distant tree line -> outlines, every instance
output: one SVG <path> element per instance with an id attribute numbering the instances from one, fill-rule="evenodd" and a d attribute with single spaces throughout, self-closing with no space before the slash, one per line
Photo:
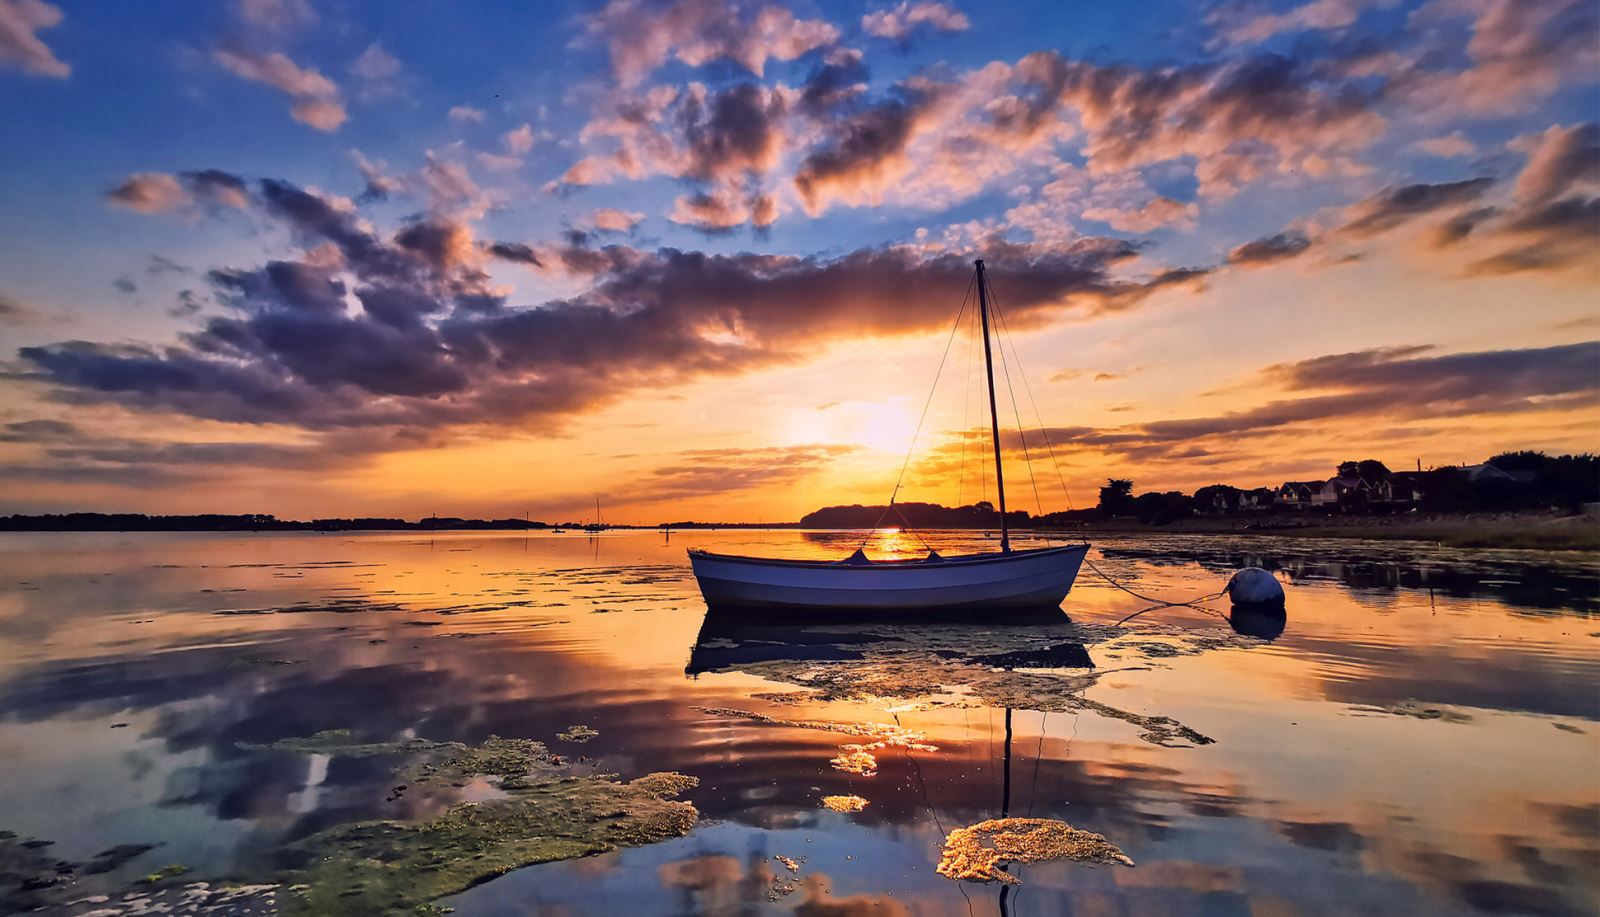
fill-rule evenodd
<path id="1" fill-rule="evenodd" d="M 1136 518 L 1144 524 L 1162 525 L 1189 516 L 1293 511 L 1372 515 L 1417 512 L 1444 514 L 1538 510 L 1578 511 L 1584 504 L 1600 502 L 1600 457 L 1590 454 L 1549 456 L 1541 452 L 1525 450 L 1498 454 L 1479 465 L 1442 467 L 1416 472 L 1394 472 L 1375 458 L 1340 462 L 1334 477 L 1325 481 L 1288 481 L 1276 488 L 1243 489 L 1224 484 L 1207 485 L 1190 494 L 1175 491 L 1135 493 L 1132 479 L 1110 478 L 1099 490 L 1097 506 L 1091 513 L 1058 513 L 1044 518 L 1051 522 L 1085 518 Z"/>
<path id="2" fill-rule="evenodd" d="M 1378 515 L 1421 512 L 1440 514 L 1551 509 L 1576 512 L 1585 504 L 1600 502 L 1600 458 L 1590 454 L 1550 456 L 1533 450 L 1502 453 L 1479 465 L 1442 467 L 1418 472 L 1393 472 L 1379 459 L 1341 461 L 1334 477 L 1323 481 L 1285 482 L 1277 488 L 1260 487 L 1248 489 L 1218 483 L 1187 493 L 1175 490 L 1136 493 L 1132 479 L 1112 478 L 1099 488 L 1096 507 L 1034 516 L 1018 509 L 1007 513 L 1007 525 L 1017 529 L 1066 525 L 1112 518 L 1133 518 L 1146 525 L 1163 525 L 1194 516 L 1300 512 Z M 801 528 L 852 529 L 904 525 L 920 528 L 999 528 L 999 512 L 986 501 L 954 508 L 932 503 L 831 506 L 807 514 L 798 522 Z"/>
<path id="3" fill-rule="evenodd" d="M 480 520 L 449 517 L 432 517 L 413 522 L 397 518 L 334 518 L 305 521 L 283 520 L 267 514 L 242 514 L 156 515 L 134 514 L 70 513 L 66 514 L 16 515 L 0 517 L 0 531 L 311 531 L 460 530 L 525 530 L 550 528 L 549 523 L 519 519 Z"/>
<path id="4" fill-rule="evenodd" d="M 807 514 L 799 521 L 800 528 L 835 529 L 863 529 L 881 525 L 885 527 L 907 525 L 916 528 L 998 528 L 1000 515 L 991 502 L 981 501 L 968 506 L 948 507 L 939 504 L 915 502 L 897 503 L 890 507 L 883 505 L 846 505 L 825 507 Z M 1031 515 L 1024 511 L 1009 511 L 1006 523 L 1019 528 L 1034 525 Z"/>

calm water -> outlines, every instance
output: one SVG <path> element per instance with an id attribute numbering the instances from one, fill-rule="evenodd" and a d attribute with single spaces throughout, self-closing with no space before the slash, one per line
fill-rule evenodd
<path id="1" fill-rule="evenodd" d="M 77 885 L 112 891 L 167 863 L 187 864 L 194 879 L 270 877 L 284 844 L 344 820 L 428 817 L 453 800 L 424 795 L 390 800 L 392 761 L 291 755 L 250 746 L 341 727 L 366 740 L 532 738 L 605 773 L 677 770 L 698 777 L 699 827 L 680 840 L 516 871 L 444 901 L 460 914 L 1152 914 L 1593 914 L 1600 905 L 1600 587 L 1593 558 L 1271 538 L 1109 538 L 1097 544 L 1094 561 L 1141 592 L 1184 597 L 1217 591 L 1233 567 L 1259 562 L 1290 583 L 1287 621 L 1228 620 L 1226 610 L 1161 609 L 1116 624 L 1147 605 L 1085 570 L 1058 620 L 1021 624 L 775 628 L 707 618 L 683 556 L 686 546 L 796 556 L 841 556 L 855 537 L 782 531 L 521 535 L 0 535 L 0 828 L 52 842 L 51 856 L 81 862 L 118 843 L 162 846 Z M 1133 869 L 1054 862 L 1012 867 L 1020 887 L 953 882 L 934 873 L 945 832 L 1005 814 L 1059 819 L 1104 835 L 1138 863 Z M 843 745 L 873 740 L 824 728 L 829 724 L 892 724 L 921 735 L 916 747 L 880 746 L 871 777 L 832 765 Z M 942 552 L 994 544 L 963 535 L 929 535 Z M 841 814 L 820 806 L 830 794 L 866 798 L 863 811 Z M 600 733 L 582 746 L 555 738 L 574 723 Z M 886 550 L 922 550 L 905 536 Z"/>

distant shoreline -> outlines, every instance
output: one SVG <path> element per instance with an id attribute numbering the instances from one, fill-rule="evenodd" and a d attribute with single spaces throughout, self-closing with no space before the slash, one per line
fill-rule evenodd
<path id="1" fill-rule="evenodd" d="M 1084 522 L 1070 527 L 1018 525 L 1016 532 L 1111 534 L 1259 535 L 1293 537 L 1425 541 L 1450 547 L 1524 549 L 1600 552 L 1600 520 L 1588 515 L 1545 512 L 1523 512 L 1461 515 L 1397 516 L 1302 516 L 1282 514 L 1218 517 L 1192 517 L 1158 525 L 1142 524 L 1131 518 Z M 386 532 L 432 533 L 447 532 L 508 532 L 587 534 L 579 524 L 531 522 L 520 520 L 424 520 L 413 523 L 396 520 L 340 520 L 247 522 L 241 517 L 149 517 L 134 524 L 116 524 L 112 515 L 90 520 L 91 513 L 72 516 L 0 516 L 0 533 L 124 532 L 305 532 L 327 534 Z M 666 525 L 610 525 L 604 531 L 801 530 L 800 523 L 745 523 L 674 523 Z M 993 527 L 954 528 L 930 526 L 927 531 L 994 531 Z M 803 527 L 812 531 L 861 531 L 850 527 Z"/>

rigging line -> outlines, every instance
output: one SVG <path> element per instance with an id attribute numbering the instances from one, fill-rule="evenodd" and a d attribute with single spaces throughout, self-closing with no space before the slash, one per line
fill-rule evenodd
<path id="1" fill-rule="evenodd" d="M 1024 454 L 1025 464 L 1029 472 L 1031 485 L 1036 501 L 1036 508 L 1040 516 L 1044 515 L 1042 504 L 1038 490 L 1036 476 L 1032 468 L 1031 456 L 1027 447 L 1024 424 L 1021 418 L 1009 372 L 1009 364 L 1005 355 L 1005 347 L 1003 343 L 1000 349 L 1001 362 L 1009 396 L 1012 403 L 1020 439 Z M 992 284 L 989 289 L 992 296 Z M 1046 537 L 1048 543 L 1049 537 L 1047 532 Z M 997 338 L 999 334 L 998 328 L 996 334 Z M 1016 360 L 1021 361 L 1019 355 Z M 1019 373 L 1021 369 L 1019 361 Z"/>
<path id="2" fill-rule="evenodd" d="M 954 323 L 931 387 L 920 416 L 918 424 L 891 497 L 890 503 L 892 506 L 902 484 L 907 469 L 936 390 L 944 366 L 947 359 L 957 331 L 965 314 L 976 276 L 970 283 Z"/>
<path id="3" fill-rule="evenodd" d="M 1075 508 L 1062 473 L 1045 425 L 1020 358 L 1016 350 L 1015 342 L 998 304 L 998 299 L 995 295 L 991 283 L 990 287 L 991 301 L 991 308 L 995 312 L 1019 365 L 1019 373 L 1024 383 L 1025 391 L 1032 406 L 1039 426 L 1039 431 L 1045 442 L 1047 450 L 1070 511 Z"/>
<path id="4" fill-rule="evenodd" d="M 962 441 L 960 468 L 958 479 L 958 507 L 964 505 L 964 494 L 965 468 L 968 442 L 970 438 L 969 420 L 971 403 L 972 373 L 973 358 L 977 336 L 974 330 L 969 333 L 968 361 L 966 370 L 963 406 L 963 418 L 961 431 Z M 976 313 L 972 313 L 971 323 L 976 324 Z"/>
<path id="5" fill-rule="evenodd" d="M 923 545 L 932 555 L 937 553 L 932 546 L 910 522 L 899 508 L 891 504 L 894 509 L 896 514 L 904 524 L 905 530 L 916 536 Z"/>
<path id="6" fill-rule="evenodd" d="M 1035 765 L 1032 782 L 1030 789 L 1030 799 L 1026 817 L 1032 817 L 1035 802 L 1037 795 L 1037 789 L 1040 761 L 1042 757 L 1042 747 L 1047 729 L 1049 711 L 1042 711 L 1042 718 L 1040 728 L 1040 735 L 1036 753 Z"/>
<path id="7" fill-rule="evenodd" d="M 918 763 L 910 756 L 908 747 L 902 745 L 901 750 L 904 757 L 915 773 L 925 807 L 942 835 L 948 836 L 936 811 L 932 804 L 927 792 L 926 783 Z M 968 904 L 969 916 L 973 914 L 972 903 L 966 892 L 958 881 L 957 887 Z M 903 728 L 897 712 L 893 716 L 896 726 Z"/>
<path id="8" fill-rule="evenodd" d="M 1066 764 L 1071 760 L 1072 747 L 1078 735 L 1079 720 L 1081 716 L 1081 709 L 1073 708 L 1072 715 L 1073 715 L 1072 734 L 1068 737 L 1063 758 L 1063 766 L 1058 771 L 1050 797 L 1060 799 L 1062 781 L 1067 770 Z M 1086 688 L 1078 695 L 1081 701 Z"/>
<path id="9" fill-rule="evenodd" d="M 938 382 L 952 345 L 971 297 L 973 281 L 969 281 L 968 287 L 954 323 L 931 387 L 911 442 L 909 446 L 889 502 L 872 528 L 868 530 L 857 546 L 858 550 L 862 549 L 881 526 L 889 511 L 894 505 L 905 474 L 915 450 L 917 440 L 937 388 Z"/>
<path id="10" fill-rule="evenodd" d="M 902 744 L 901 750 L 908 764 L 912 766 L 918 781 L 924 803 L 940 832 L 944 833 L 941 821 L 932 805 L 928 795 L 925 782 L 919 766 L 909 753 L 909 748 Z M 897 712 L 892 714 L 897 727 L 904 729 Z"/>

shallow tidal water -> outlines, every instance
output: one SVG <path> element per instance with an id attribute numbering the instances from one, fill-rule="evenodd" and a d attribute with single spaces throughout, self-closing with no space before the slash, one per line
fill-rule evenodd
<path id="1" fill-rule="evenodd" d="M 1153 610 L 1086 567 L 1058 617 L 1026 622 L 780 626 L 707 615 L 687 566 L 686 547 L 797 557 L 844 557 L 860 535 L 787 531 L 695 531 L 679 533 L 86 534 L 0 535 L 0 826 L 60 867 L 57 898 L 0 888 L 0 901 L 45 901 L 57 913 L 87 913 L 86 895 L 154 894 L 140 878 L 172 864 L 188 868 L 166 885 L 282 882 L 294 844 L 346 823 L 435 819 L 455 805 L 505 796 L 493 775 L 436 784 L 396 777 L 403 756 L 331 754 L 286 743 L 336 729 L 351 742 L 538 740 L 574 775 L 678 772 L 700 781 L 680 796 L 699 818 L 683 837 L 513 870 L 438 901 L 461 915 L 654 914 L 1595 914 L 1600 902 L 1600 571 L 1591 555 L 1445 550 L 1417 544 L 1222 536 L 1112 537 L 1097 541 L 1090 560 L 1137 592 L 1175 599 L 1215 592 L 1245 563 L 1276 570 L 1289 593 L 1285 620 L 1229 616 L 1228 604 Z M 1055 860 L 1008 867 L 1020 884 L 959 882 L 936 873 L 948 832 L 1003 815 L 1057 820 L 1103 836 L 1136 866 Z M 926 533 L 941 553 L 994 548 L 973 533 Z M 904 534 L 880 538 L 875 556 L 926 550 Z"/>

